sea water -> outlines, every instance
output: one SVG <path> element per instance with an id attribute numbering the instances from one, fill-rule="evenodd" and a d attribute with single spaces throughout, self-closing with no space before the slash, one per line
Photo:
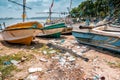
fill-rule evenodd
<path id="1" fill-rule="evenodd" d="M 0 19 L 0 24 L 3 26 L 0 26 L 0 28 L 4 29 L 4 28 L 10 25 L 23 22 L 22 19 Z M 44 24 L 46 21 L 46 19 L 26 19 L 25 22 L 33 21 L 37 21 L 41 23 L 42 24 Z M 3 23 L 5 23 L 5 27 L 4 27 Z"/>

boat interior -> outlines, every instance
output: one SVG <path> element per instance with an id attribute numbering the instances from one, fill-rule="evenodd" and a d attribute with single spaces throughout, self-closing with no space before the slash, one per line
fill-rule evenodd
<path id="1" fill-rule="evenodd" d="M 35 21 L 36 22 L 27 22 L 14 24 L 6 27 L 5 30 L 17 29 L 21 29 L 33 27 L 34 29 L 34 25 L 36 29 L 37 28 L 42 28 L 43 27 L 42 24 L 39 23 Z M 38 26 L 36 28 L 35 24 L 36 25 Z"/>
<path id="2" fill-rule="evenodd" d="M 116 37 L 120 38 L 120 27 L 113 27 L 109 25 L 103 25 L 105 26 L 100 26 L 92 29 L 92 32 L 98 34 L 105 35 L 109 36 Z"/>

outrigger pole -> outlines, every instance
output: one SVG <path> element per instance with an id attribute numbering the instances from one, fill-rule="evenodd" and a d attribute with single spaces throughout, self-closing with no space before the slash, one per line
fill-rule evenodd
<path id="1" fill-rule="evenodd" d="M 23 7 L 23 11 L 22 18 L 24 23 L 26 16 L 26 8 L 31 9 L 33 8 L 31 8 L 26 6 L 26 0 L 23 0 L 23 4 L 21 4 L 11 0 L 8 0 L 8 1 L 16 4 Z"/>
<path id="2" fill-rule="evenodd" d="M 70 0 L 70 9 L 71 11 L 72 4 L 72 0 Z"/>
<path id="3" fill-rule="evenodd" d="M 24 23 L 26 16 L 26 10 L 25 6 L 26 4 L 26 0 L 23 0 L 23 16 L 22 14 L 23 21 Z"/>
<path id="4" fill-rule="evenodd" d="M 49 9 L 49 13 L 50 23 L 51 21 L 51 17 L 52 11 L 51 10 L 53 6 L 54 2 L 54 0 L 52 0 L 52 3 Z"/>

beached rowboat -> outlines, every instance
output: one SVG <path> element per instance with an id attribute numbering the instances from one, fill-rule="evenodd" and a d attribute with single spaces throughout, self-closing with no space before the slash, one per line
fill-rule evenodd
<path id="1" fill-rule="evenodd" d="M 54 38 L 59 38 L 61 34 L 61 33 L 65 27 L 65 23 L 56 23 L 58 24 L 53 24 L 46 26 L 41 29 L 41 33 L 39 30 L 39 34 L 37 36 L 41 37 Z"/>
<path id="2" fill-rule="evenodd" d="M 73 28 L 71 27 L 65 27 L 62 31 L 63 36 L 65 34 L 72 34 L 72 32 Z"/>
<path id="3" fill-rule="evenodd" d="M 94 28 L 87 28 L 81 29 L 77 31 L 73 31 L 72 33 L 74 37 L 75 35 L 75 37 L 79 43 L 81 43 L 94 46 L 103 48 L 114 51 L 119 52 L 120 52 L 120 28 L 116 27 L 111 27 L 107 25 L 105 26 L 106 25 Z"/>
<path id="4" fill-rule="evenodd" d="M 23 44 L 30 45 L 30 44 L 33 39 L 33 36 L 34 38 L 37 34 L 36 30 L 40 29 L 41 27 L 42 29 L 42 25 L 40 23 L 36 22 L 22 22 L 24 23 L 19 23 L 9 26 L 2 31 L 1 33 L 4 41 L 6 41 L 12 43 L 18 43 Z"/>

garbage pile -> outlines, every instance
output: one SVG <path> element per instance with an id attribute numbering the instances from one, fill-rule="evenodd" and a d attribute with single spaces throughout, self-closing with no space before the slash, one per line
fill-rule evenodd
<path id="1" fill-rule="evenodd" d="M 82 57 L 82 55 L 86 51 L 88 50 L 86 46 L 84 48 L 82 45 L 82 47 L 78 45 L 77 44 L 77 42 L 72 40 L 70 41 L 69 42 L 63 39 L 59 40 L 49 40 L 48 44 L 41 49 L 41 51 L 44 55 L 48 56 L 49 54 L 50 58 L 48 58 L 40 57 L 40 62 L 45 63 L 46 67 L 47 66 L 45 70 L 41 68 L 37 67 L 39 68 L 29 68 L 28 70 L 30 74 L 25 80 L 81 80 L 85 79 L 85 73 L 83 69 L 80 65 L 76 63 L 77 58 L 79 58 L 78 56 L 79 55 L 81 59 L 82 58 L 85 59 L 87 58 Z M 43 74 L 34 74 L 34 72 L 40 72 Z M 76 48 L 76 44 L 78 46 Z M 80 53 L 81 53 L 81 54 L 77 54 Z M 51 55 L 53 56 L 50 56 Z"/>
<path id="2" fill-rule="evenodd" d="M 84 53 L 88 51 L 90 49 L 86 46 L 79 46 L 77 42 L 73 40 L 69 41 L 65 41 L 64 39 L 60 40 L 56 40 L 52 41 L 54 40 L 50 41 L 49 42 L 47 45 L 47 46 L 57 49 L 61 50 L 62 54 L 63 53 L 67 52 L 77 57 L 79 57 L 85 61 L 87 61 L 90 59 L 86 58 L 85 58 L 81 55 Z"/>

